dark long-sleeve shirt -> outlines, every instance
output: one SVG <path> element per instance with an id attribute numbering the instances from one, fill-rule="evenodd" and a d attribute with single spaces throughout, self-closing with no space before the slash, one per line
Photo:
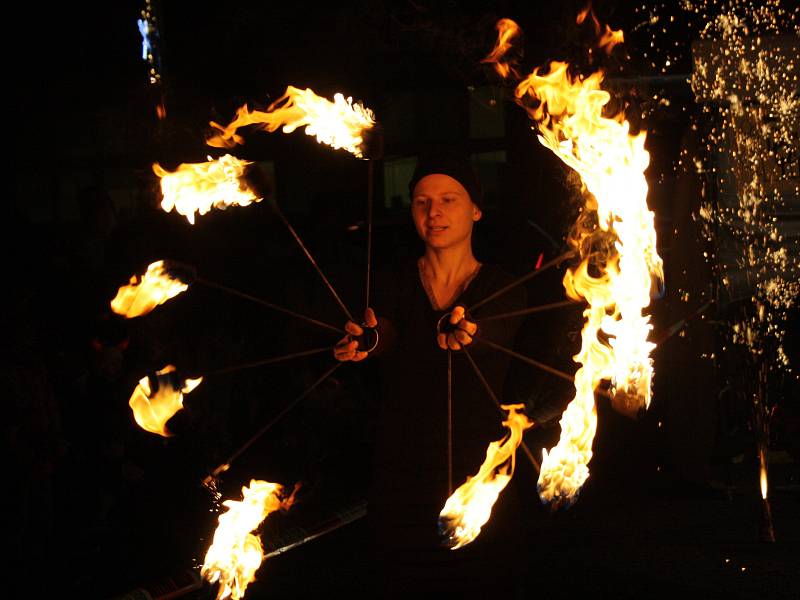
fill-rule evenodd
<path id="1" fill-rule="evenodd" d="M 450 591 L 457 580 L 461 586 L 489 574 L 508 551 L 509 534 L 517 524 L 504 508 L 515 504 L 506 498 L 511 490 L 506 490 L 496 505 L 493 517 L 475 542 L 455 552 L 442 547 L 437 531 L 437 518 L 448 496 L 448 433 L 447 354 L 436 344 L 436 324 L 446 311 L 434 310 L 422 285 L 415 263 L 380 275 L 374 303 L 385 345 L 378 350 L 382 381 L 373 482 L 369 509 L 383 571 L 381 576 L 384 583 L 395 582 L 424 585 L 427 591 L 439 584 Z M 484 460 L 488 444 L 503 437 L 506 431 L 501 425 L 504 415 L 497 407 L 463 352 L 452 352 L 452 438 L 453 488 L 463 484 L 467 477 L 475 474 Z M 516 319 L 499 319 L 481 325 L 480 316 L 504 313 L 525 307 L 525 287 L 519 286 L 481 307 L 475 316 L 469 314 L 469 307 L 509 283 L 513 279 L 497 267 L 485 264 L 453 304 L 468 307 L 468 319 L 478 321 L 478 335 L 504 346 L 511 346 L 519 323 Z M 500 402 L 504 402 L 503 387 L 509 364 L 508 356 L 476 341 L 467 348 Z"/>

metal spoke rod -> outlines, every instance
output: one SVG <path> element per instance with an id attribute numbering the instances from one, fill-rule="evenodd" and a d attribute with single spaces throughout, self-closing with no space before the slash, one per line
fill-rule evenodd
<path id="1" fill-rule="evenodd" d="M 487 392 L 498 408 L 502 411 L 501 404 L 499 400 L 489 385 L 480 369 L 464 345 L 461 346 L 464 353 L 479 379 L 482 383 Z M 538 474 L 540 471 L 540 465 L 539 463 L 523 440 L 522 439 L 520 446 Z"/>
<path id="2" fill-rule="evenodd" d="M 365 310 L 370 307 L 371 262 L 372 250 L 373 203 L 374 199 L 374 161 L 370 160 L 368 163 L 368 183 L 367 206 L 367 234 L 365 290 L 365 302 L 364 306 Z"/>
<path id="3" fill-rule="evenodd" d="M 340 307 L 350 321 L 356 322 L 352 315 L 334 288 L 321 269 L 318 264 L 305 245 L 302 240 L 287 219 L 276 202 L 272 202 L 273 209 L 285 225 L 305 255 L 309 260 Z"/>
<path id="4" fill-rule="evenodd" d="M 523 283 L 529 280 L 552 267 L 557 265 L 567 259 L 572 257 L 577 253 L 573 250 L 569 250 L 561 255 L 547 262 L 538 269 L 530 272 L 514 281 L 482 300 L 478 302 L 466 310 L 474 312 L 478 308 Z"/>
<path id="5" fill-rule="evenodd" d="M 279 556 L 293 549 L 303 545 L 315 539 L 328 534 L 344 526 L 363 518 L 367 515 L 367 501 L 362 501 L 347 509 L 336 513 L 332 518 L 328 519 L 315 528 L 309 531 L 301 529 L 300 532 L 301 537 L 295 537 L 282 545 L 264 555 L 265 559 Z"/>
<path id="6" fill-rule="evenodd" d="M 709 300 L 688 316 L 678 321 L 666 329 L 658 339 L 653 342 L 657 345 L 656 350 L 661 347 L 661 345 L 672 337 L 677 333 L 691 320 L 703 313 L 714 301 Z"/>
<path id="7" fill-rule="evenodd" d="M 505 353 L 519 360 L 536 367 L 562 379 L 570 382 L 574 382 L 574 376 L 549 366 L 534 359 L 481 337 L 473 335 L 473 339 L 481 342 L 492 348 Z M 596 393 L 612 398 L 611 394 L 604 390 L 595 390 Z"/>
<path id="8" fill-rule="evenodd" d="M 331 350 L 330 346 L 327 346 L 313 349 L 260 360 L 218 369 L 207 372 L 202 376 L 206 377 L 213 376 L 235 372 L 241 370 L 263 366 L 297 358 L 314 355 Z"/>
<path id="9" fill-rule="evenodd" d="M 255 442 L 259 438 L 269 430 L 300 402 L 309 395 L 322 383 L 338 368 L 344 363 L 337 362 L 317 379 L 313 384 L 297 397 L 288 404 L 263 427 L 234 452 L 225 462 L 221 464 L 205 479 L 203 483 L 207 484 L 222 473 L 228 470 L 233 462 Z"/>
<path id="10" fill-rule="evenodd" d="M 342 334 L 347 332 L 343 329 L 307 316 L 269 302 L 240 291 L 203 278 L 199 278 L 194 282 L 253 302 L 254 302 L 266 307 L 294 317 L 307 322 L 336 332 Z"/>
<path id="11" fill-rule="evenodd" d="M 565 300 L 558 302 L 536 306 L 510 312 L 482 317 L 475 319 L 478 323 L 513 317 L 526 315 L 560 308 L 570 306 L 577 306 L 579 303 L 573 300 Z"/>
<path id="12" fill-rule="evenodd" d="M 453 491 L 453 432 L 452 428 L 453 424 L 452 419 L 452 353 L 449 349 L 447 352 L 447 409 L 448 413 L 447 436 L 447 450 L 448 472 L 448 497 L 452 495 Z"/>

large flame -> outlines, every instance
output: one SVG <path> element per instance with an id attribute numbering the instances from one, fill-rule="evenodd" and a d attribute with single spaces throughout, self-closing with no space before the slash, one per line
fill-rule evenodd
<path id="1" fill-rule="evenodd" d="M 144 315 L 150 312 L 157 306 L 176 296 L 189 288 L 187 284 L 173 277 L 166 271 L 163 259 L 149 265 L 145 274 L 140 277 L 133 275 L 130 279 L 129 285 L 120 287 L 117 294 L 110 304 L 112 311 L 128 318 L 132 318 Z"/>
<path id="2" fill-rule="evenodd" d="M 174 374 L 176 370 L 173 365 L 168 365 L 160 371 L 156 372 L 151 385 L 151 377 L 146 376 L 139 381 L 129 401 L 135 420 L 139 426 L 148 431 L 166 437 L 171 435 L 166 428 L 167 421 L 183 408 L 183 394 L 189 393 L 201 383 L 203 377 L 196 379 L 190 379 L 180 382 Z"/>
<path id="3" fill-rule="evenodd" d="M 284 95 L 268 107 L 266 111 L 249 110 L 246 104 L 239 108 L 235 119 L 225 127 L 213 122 L 210 125 L 220 132 L 206 141 L 210 146 L 229 148 L 242 143 L 244 139 L 236 133 L 239 128 L 249 125 L 256 124 L 261 128 L 274 132 L 281 126 L 284 133 L 290 133 L 301 127 L 305 127 L 305 134 L 316 137 L 319 143 L 326 144 L 336 149 L 343 148 L 357 157 L 362 157 L 364 140 L 363 133 L 375 125 L 374 115 L 371 110 L 339 93 L 335 94 L 333 102 L 317 95 L 310 89 L 303 90 L 289 85 Z"/>
<path id="4" fill-rule="evenodd" d="M 601 113 L 610 100 L 609 93 L 599 88 L 604 75 L 601 70 L 585 78 L 569 75 L 567 63 L 552 62 L 546 75 L 535 71 L 518 85 L 515 92 L 517 98 L 536 122 L 540 141 L 580 175 L 587 192 L 585 209 L 571 240 L 583 259 L 576 269 L 567 271 L 563 282 L 568 296 L 587 301 L 581 350 L 574 358 L 581 366 L 575 374 L 576 394 L 561 418 L 562 433 L 558 445 L 549 452 L 545 450 L 538 485 L 542 501 L 559 503 L 572 503 L 589 474 L 588 465 L 592 455 L 591 448 L 597 425 L 594 391 L 602 380 L 610 380 L 616 403 L 633 413 L 650 405 L 652 365 L 649 353 L 656 346 L 646 340 L 653 326 L 642 312 L 649 304 L 652 279 L 663 280 L 662 260 L 657 254 L 653 212 L 647 208 L 646 198 L 648 189 L 644 174 L 650 156 L 644 148 L 645 132 L 632 136 L 622 113 L 608 118 Z M 599 44 L 608 52 L 623 36 L 606 28 Z"/>
<path id="5" fill-rule="evenodd" d="M 251 163 L 226 154 L 218 159 L 202 163 L 183 163 L 173 172 L 166 171 L 157 162 L 153 166 L 154 173 L 161 179 L 162 200 L 161 206 L 164 211 L 169 212 L 174 209 L 193 225 L 195 221 L 195 212 L 202 216 L 214 208 L 225 208 L 232 205 L 246 206 L 261 200 L 241 179 L 246 167 Z"/>
<path id="6" fill-rule="evenodd" d="M 263 559 L 263 549 L 260 538 L 252 533 L 270 513 L 282 508 L 287 509 L 294 501 L 294 494 L 284 498 L 283 489 L 279 484 L 258 480 L 251 480 L 250 486 L 242 488 L 242 501 L 227 500 L 223 504 L 229 509 L 219 517 L 219 524 L 215 532 L 213 542 L 206 554 L 201 572 L 202 576 L 212 583 L 219 582 L 217 600 L 230 597 L 234 600 L 238 600 L 244 596 L 247 585 L 253 581 Z"/>
<path id="7" fill-rule="evenodd" d="M 517 412 L 525 407 L 521 404 L 501 406 L 510 413 L 502 424 L 509 429 L 508 435 L 501 440 L 490 443 L 486 453 L 486 459 L 475 476 L 467 479 L 447 500 L 439 516 L 440 531 L 446 536 L 447 545 L 455 550 L 475 540 L 490 517 L 492 509 L 500 493 L 510 481 L 514 471 L 516 450 L 522 441 L 524 431 L 533 425 L 522 413 Z"/>

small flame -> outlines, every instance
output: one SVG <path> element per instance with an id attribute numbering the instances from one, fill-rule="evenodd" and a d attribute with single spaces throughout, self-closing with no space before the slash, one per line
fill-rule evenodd
<path id="1" fill-rule="evenodd" d="M 253 124 L 274 133 L 281 126 L 284 133 L 290 133 L 303 126 L 307 135 L 316 137 L 317 141 L 337 149 L 343 148 L 358 158 L 362 157 L 363 133 L 375 125 L 374 112 L 358 103 L 353 104 L 352 98 L 345 99 L 341 93 L 335 94 L 333 102 L 317 95 L 310 89 L 302 90 L 289 85 L 284 95 L 268 107 L 266 112 L 255 110 L 251 112 L 246 105 L 239 108 L 235 119 L 225 127 L 211 121 L 211 126 L 220 132 L 206 141 L 211 146 L 228 148 L 243 143 L 243 138 L 236 133 L 239 128 Z"/>
<path id="2" fill-rule="evenodd" d="M 128 285 L 120 287 L 117 294 L 110 304 L 112 311 L 129 319 L 148 314 L 157 306 L 176 296 L 188 288 L 188 284 L 174 278 L 166 272 L 163 260 L 150 264 L 145 274 L 140 278 L 133 274 Z"/>
<path id="3" fill-rule="evenodd" d="M 187 163 L 179 165 L 175 172 L 166 171 L 157 162 L 153 166 L 154 173 L 161 179 L 162 200 L 161 207 L 166 212 L 170 212 L 173 208 L 180 214 L 186 217 L 191 224 L 195 224 L 195 212 L 202 216 L 214 208 L 225 208 L 232 205 L 246 206 L 261 200 L 241 179 L 246 167 L 251 163 L 237 158 L 231 155 L 224 155 L 218 159 L 203 163 Z"/>
<path id="4" fill-rule="evenodd" d="M 510 481 L 514 471 L 516 450 L 522 441 L 524 431 L 534 424 L 518 411 L 525 407 L 521 404 L 501 406 L 510 413 L 502 424 L 509 429 L 508 435 L 499 441 L 491 442 L 487 448 L 486 459 L 475 476 L 467 479 L 447 500 L 439 516 L 439 528 L 446 535 L 448 546 L 455 550 L 475 540 L 490 517 L 492 509 L 500 493 Z"/>
<path id="5" fill-rule="evenodd" d="M 598 40 L 596 45 L 610 55 L 614 47 L 625 40 L 622 30 L 612 30 L 608 25 L 602 26 L 599 22 L 592 9 L 592 4 L 590 1 L 586 8 L 581 11 L 576 20 L 577 25 L 583 24 L 587 16 L 591 17 L 592 23 L 594 28 L 595 36 Z M 589 50 L 591 55 L 592 49 Z"/>
<path id="6" fill-rule="evenodd" d="M 240 600 L 244 595 L 247 585 L 253 581 L 263 559 L 263 549 L 260 538 L 252 533 L 269 514 L 279 509 L 288 509 L 294 501 L 294 492 L 288 497 L 283 497 L 283 488 L 279 484 L 258 480 L 251 480 L 249 487 L 242 487 L 242 501 L 227 500 L 222 503 L 228 510 L 219 517 L 219 524 L 215 532 L 213 542 L 205 557 L 201 572 L 202 576 L 211 583 L 219 582 L 217 600 L 221 600 L 230 597 L 234 600 Z"/>
<path id="7" fill-rule="evenodd" d="M 518 75 L 511 61 L 505 62 L 502 60 L 513 45 L 512 41 L 520 35 L 521 30 L 517 24 L 511 19 L 503 18 L 497 22 L 496 27 L 498 34 L 498 38 L 494 48 L 488 56 L 481 61 L 483 63 L 492 64 L 497 72 L 501 77 L 506 78 L 511 74 Z"/>
<path id="8" fill-rule="evenodd" d="M 589 474 L 588 464 L 592 456 L 591 446 L 598 425 L 593 392 L 602 380 L 611 380 L 616 405 L 631 413 L 650 406 L 652 363 L 649 353 L 656 346 L 646 340 L 653 326 L 642 312 L 649 304 L 652 280 L 663 280 L 662 259 L 657 255 L 653 212 L 648 209 L 646 201 L 648 189 L 644 174 L 649 161 L 644 132 L 632 136 L 622 113 L 608 118 L 601 114 L 611 95 L 600 88 L 604 72 L 599 71 L 584 78 L 570 76 L 566 62 L 552 62 L 546 75 L 537 70 L 518 84 L 514 95 L 538 126 L 540 142 L 581 175 L 587 203 L 570 240 L 582 259 L 578 267 L 566 272 L 563 283 L 569 297 L 587 302 L 581 350 L 573 359 L 581 365 L 575 375 L 575 397 L 562 415 L 560 443 L 549 452 L 545 450 L 538 485 L 543 502 L 572 503 Z M 589 7 L 578 16 L 579 25 L 591 14 L 600 47 L 609 52 L 624 36 L 606 26 L 604 32 Z"/>
<path id="9" fill-rule="evenodd" d="M 168 365 L 155 374 L 155 388 L 151 387 L 151 378 L 146 376 L 139 381 L 129 401 L 135 420 L 139 426 L 149 432 L 167 437 L 171 435 L 166 428 L 166 424 L 177 412 L 183 408 L 183 394 L 188 394 L 200 384 L 202 378 L 185 380 L 182 385 L 173 374 L 176 370 L 173 365 Z"/>
<path id="10" fill-rule="evenodd" d="M 766 501 L 768 494 L 768 481 L 767 462 L 765 450 L 763 448 L 759 450 L 760 474 L 760 486 L 762 498 Z"/>

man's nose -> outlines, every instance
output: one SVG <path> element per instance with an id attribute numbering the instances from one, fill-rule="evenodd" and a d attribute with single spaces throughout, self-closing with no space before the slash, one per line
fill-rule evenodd
<path id="1" fill-rule="evenodd" d="M 435 200 L 431 200 L 428 206 L 428 213 L 429 217 L 441 215 L 441 202 L 434 199 Z"/>

